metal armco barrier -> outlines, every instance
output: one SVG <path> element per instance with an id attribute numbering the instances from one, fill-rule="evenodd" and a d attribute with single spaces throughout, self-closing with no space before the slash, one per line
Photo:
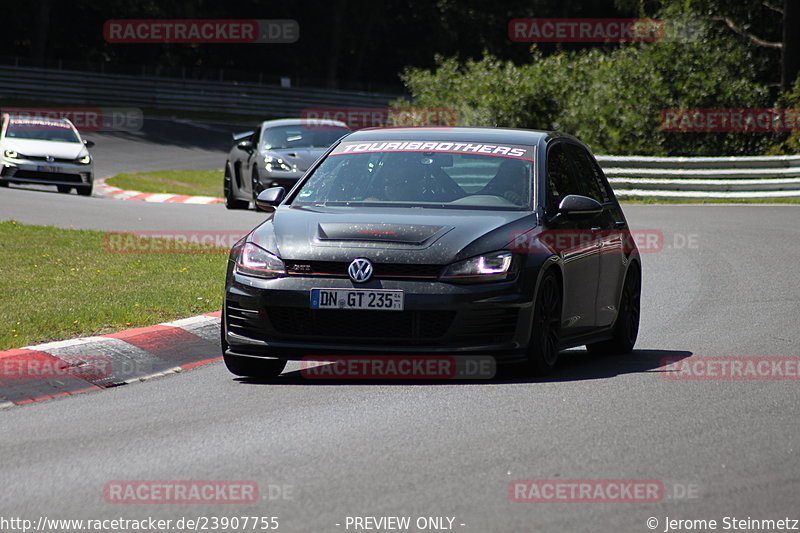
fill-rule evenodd
<path id="1" fill-rule="evenodd" d="M 92 106 L 112 105 L 173 110 L 198 111 L 251 115 L 260 120 L 267 116 L 299 116 L 303 110 L 312 107 L 386 107 L 397 95 L 304 88 L 291 88 L 247 83 L 188 80 L 12 66 L 0 66 L 0 98 L 34 100 Z M 800 155 L 787 156 L 705 157 L 597 156 L 598 161 L 619 196 L 670 198 L 757 198 L 800 197 Z"/>
<path id="2" fill-rule="evenodd" d="M 230 82 L 221 82 L 135 76 L 77 71 L 5 66 L 0 66 L 0 98 L 13 98 L 94 106 L 105 105 L 134 106 L 149 108 L 243 114 L 254 114 L 260 121 L 265 115 L 278 116 L 298 116 L 302 110 L 308 107 L 386 107 L 397 95 L 305 88 L 287 88 L 276 86 Z"/>
<path id="3" fill-rule="evenodd" d="M 784 156 L 712 157 L 657 157 L 635 156 L 597 156 L 598 161 L 616 193 L 621 196 L 664 198 L 775 198 L 800 197 L 800 155 Z"/>

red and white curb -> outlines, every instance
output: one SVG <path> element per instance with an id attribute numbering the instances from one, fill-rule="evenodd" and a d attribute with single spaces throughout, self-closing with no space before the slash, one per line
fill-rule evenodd
<path id="1" fill-rule="evenodd" d="M 156 203 L 175 203 L 198 204 L 213 204 L 224 203 L 224 199 L 215 197 L 205 196 L 194 196 L 174 194 L 156 193 L 148 193 L 131 190 L 126 190 L 111 186 L 105 183 L 105 179 L 96 180 L 94 187 L 95 195 L 122 200 L 142 201 Z"/>
<path id="2" fill-rule="evenodd" d="M 96 390 L 145 380 L 171 373 L 180 372 L 220 360 L 219 327 L 220 311 L 148 327 L 138 328 L 109 334 L 48 343 L 0 352 L 0 408 L 31 403 L 91 390 Z"/>

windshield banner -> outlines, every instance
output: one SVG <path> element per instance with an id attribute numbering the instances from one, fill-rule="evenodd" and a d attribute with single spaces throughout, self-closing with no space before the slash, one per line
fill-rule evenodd
<path id="1" fill-rule="evenodd" d="M 413 141 L 343 142 L 336 147 L 330 155 L 356 154 L 376 152 L 428 152 L 457 153 L 498 156 L 534 161 L 535 147 L 531 146 L 502 144 L 492 144 L 474 143 L 459 141 L 444 141 Z"/>

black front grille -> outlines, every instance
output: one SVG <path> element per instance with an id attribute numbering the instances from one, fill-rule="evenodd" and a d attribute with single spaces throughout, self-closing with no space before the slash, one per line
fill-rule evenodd
<path id="1" fill-rule="evenodd" d="M 279 335 L 339 339 L 357 339 L 361 341 L 371 340 L 381 344 L 389 340 L 402 343 L 437 339 L 443 337 L 451 326 L 456 313 L 452 311 L 378 311 L 356 310 L 326 310 L 284 307 L 267 307 L 266 318 Z"/>
<path id="2" fill-rule="evenodd" d="M 503 344 L 513 341 L 520 313 L 519 308 L 476 309 L 458 311 L 452 310 L 386 311 L 315 309 L 300 307 L 268 306 L 262 309 L 257 299 L 244 298 L 238 301 L 230 298 L 226 303 L 227 326 L 230 332 L 247 338 L 265 341 L 357 344 L 379 346 L 406 346 L 437 345 L 470 346 Z"/>
<path id="3" fill-rule="evenodd" d="M 402 278 L 437 278 L 442 270 L 442 265 L 373 263 L 373 278 L 381 279 Z M 305 275 L 339 277 L 348 277 L 349 262 L 313 261 L 295 261 L 285 260 L 287 272 L 291 275 Z"/>
<path id="4" fill-rule="evenodd" d="M 19 157 L 25 159 L 32 161 L 40 161 L 52 163 L 74 163 L 75 161 L 74 159 L 64 158 L 53 158 L 52 161 L 48 161 L 47 156 L 31 156 L 25 155 Z"/>
<path id="5" fill-rule="evenodd" d="M 374 264 L 374 276 L 379 277 L 438 277 L 442 269 L 442 265 L 396 264 Z"/>
<path id="6" fill-rule="evenodd" d="M 228 327 L 231 332 L 245 337 L 260 339 L 264 339 L 265 327 L 265 323 L 258 311 L 246 308 L 246 304 L 228 301 L 226 304 L 226 311 Z"/>

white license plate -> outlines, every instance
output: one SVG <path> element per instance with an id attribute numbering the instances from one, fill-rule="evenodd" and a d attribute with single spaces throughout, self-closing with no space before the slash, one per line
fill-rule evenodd
<path id="1" fill-rule="evenodd" d="M 59 169 L 55 166 L 44 166 L 40 165 L 36 168 L 39 172 L 48 173 L 57 173 Z"/>
<path id="2" fill-rule="evenodd" d="M 402 290 L 356 289 L 311 289 L 311 309 L 371 310 L 382 311 L 402 311 L 404 307 L 404 294 Z"/>

